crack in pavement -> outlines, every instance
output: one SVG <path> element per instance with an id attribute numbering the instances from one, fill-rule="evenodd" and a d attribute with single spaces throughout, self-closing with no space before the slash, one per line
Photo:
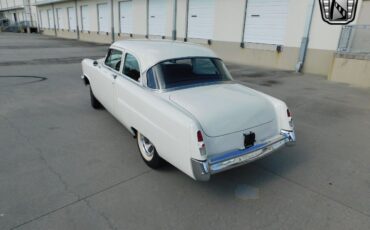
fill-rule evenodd
<path id="1" fill-rule="evenodd" d="M 43 151 L 38 147 L 34 146 L 30 139 L 29 140 L 28 136 L 24 135 L 21 131 L 17 126 L 13 124 L 13 122 L 9 120 L 6 116 L 0 114 L 1 117 L 8 122 L 13 129 L 17 132 L 19 136 L 23 137 L 28 144 L 35 150 L 37 151 L 40 159 L 45 165 L 50 172 L 56 176 L 58 180 L 63 186 L 66 192 L 72 195 L 78 199 L 79 199 L 79 195 L 70 190 L 68 185 L 66 181 L 63 179 L 62 175 L 55 170 L 50 164 L 44 156 Z"/>
<path id="2" fill-rule="evenodd" d="M 151 172 L 153 170 L 148 170 L 139 174 L 123 180 L 109 186 L 105 188 L 93 193 L 86 196 L 82 197 L 79 199 L 72 202 L 66 204 L 60 207 L 43 214 L 38 216 L 34 218 L 17 225 L 11 228 L 10 229 L 10 230 L 14 230 L 20 227 L 40 219 L 51 214 L 68 207 L 78 203 L 87 199 L 95 196 L 102 193 L 110 190 L 118 186 L 126 183 L 136 179 L 142 176 Z"/>
<path id="3" fill-rule="evenodd" d="M 24 82 L 13 84 L 1 85 L 0 83 L 0 87 L 18 86 L 22 85 L 26 85 L 35 83 L 44 81 L 48 79 L 47 77 L 35 76 L 31 76 L 15 75 L 11 75 L 9 76 L 0 76 L 0 79 L 11 78 L 24 78 L 29 79 L 27 78 L 35 79 L 37 79 L 36 80 Z"/>
<path id="4" fill-rule="evenodd" d="M 20 136 L 24 138 L 28 144 L 38 152 L 40 160 L 46 165 L 47 169 L 55 175 L 63 186 L 66 192 L 72 195 L 76 198 L 74 201 L 67 204 L 63 206 L 43 214 L 17 225 L 10 228 L 11 230 L 16 229 L 22 226 L 32 222 L 41 218 L 79 202 L 84 201 L 89 208 L 97 213 L 102 217 L 111 230 L 116 230 L 118 229 L 112 222 L 105 214 L 105 213 L 93 208 L 89 201 L 87 199 L 92 197 L 96 195 L 109 190 L 117 186 L 132 180 L 150 172 L 152 170 L 147 170 L 140 174 L 135 176 L 121 181 L 89 195 L 82 197 L 78 194 L 72 191 L 69 187 L 67 182 L 63 179 L 62 175 L 58 172 L 52 167 L 44 156 L 43 151 L 38 147 L 34 146 L 28 136 L 24 135 L 18 127 L 10 120 L 5 116 L 0 114 L 0 117 L 7 121 L 10 125 L 18 134 Z"/>
<path id="5" fill-rule="evenodd" d="M 90 209 L 91 210 L 95 212 L 100 216 L 103 218 L 107 225 L 108 225 L 109 229 L 114 230 L 118 230 L 118 227 L 116 227 L 111 219 L 107 216 L 106 215 L 104 212 L 98 210 L 93 207 L 92 206 L 89 200 L 88 199 L 84 199 L 86 200 L 83 200 Z"/>

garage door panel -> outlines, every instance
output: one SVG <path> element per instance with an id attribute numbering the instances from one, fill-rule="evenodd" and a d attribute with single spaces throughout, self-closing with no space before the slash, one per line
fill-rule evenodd
<path id="1" fill-rule="evenodd" d="M 56 23 L 57 29 L 66 29 L 64 25 L 63 16 L 63 9 L 59 8 L 57 8 L 56 11 Z"/>
<path id="2" fill-rule="evenodd" d="M 77 26 L 76 25 L 76 15 L 75 8 L 71 7 L 69 7 L 68 9 L 67 7 L 68 21 L 69 30 L 76 30 Z"/>
<path id="3" fill-rule="evenodd" d="M 120 17 L 120 32 L 122 33 L 126 33 L 128 34 L 133 33 L 133 24 L 132 5 L 132 1 L 125 1 L 119 3 Z"/>
<path id="4" fill-rule="evenodd" d="M 108 8 L 108 4 L 99 4 L 97 5 L 98 9 L 98 31 L 101 32 L 109 32 L 109 25 Z"/>
<path id="5" fill-rule="evenodd" d="M 188 37 L 192 38 L 211 39 L 213 38 L 214 16 L 215 5 L 214 0 L 189 0 L 188 26 Z"/>
<path id="6" fill-rule="evenodd" d="M 48 22 L 49 29 L 54 28 L 54 23 L 53 12 L 52 10 L 48 10 L 47 13 L 48 17 L 48 21 L 49 23 Z"/>
<path id="7" fill-rule="evenodd" d="M 276 44 L 284 44 L 286 29 L 288 10 L 288 0 L 248 0 L 245 28 L 245 34 L 244 41 L 247 42 L 259 43 Z"/>
<path id="8" fill-rule="evenodd" d="M 90 26 L 88 14 L 88 5 L 83 5 L 85 6 L 81 6 L 81 22 L 82 28 L 80 28 L 84 31 L 88 31 L 90 30 Z"/>
<path id="9" fill-rule="evenodd" d="M 48 11 L 44 10 L 40 12 L 41 16 L 41 20 L 42 28 L 47 29 L 45 28 L 49 28 L 49 22 L 47 14 L 47 12 Z"/>
<path id="10" fill-rule="evenodd" d="M 152 35 L 158 35 L 163 36 L 165 35 L 166 23 L 166 1 L 164 0 L 150 0 L 149 3 L 149 34 Z"/>

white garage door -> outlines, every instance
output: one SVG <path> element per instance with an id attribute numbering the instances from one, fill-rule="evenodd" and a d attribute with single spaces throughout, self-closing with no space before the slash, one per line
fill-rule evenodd
<path id="1" fill-rule="evenodd" d="M 133 25 L 132 18 L 132 1 L 124 1 L 119 3 L 120 25 L 120 33 L 129 33 L 127 34 L 133 33 L 132 30 L 132 23 Z"/>
<path id="2" fill-rule="evenodd" d="M 25 21 L 24 16 L 24 12 L 18 12 L 18 18 L 20 22 L 23 21 Z"/>
<path id="3" fill-rule="evenodd" d="M 159 35 L 163 36 L 165 35 L 166 23 L 166 4 L 165 0 L 149 0 L 149 34 L 152 35 Z"/>
<path id="4" fill-rule="evenodd" d="M 82 28 L 80 28 L 84 31 L 86 31 L 90 30 L 89 22 L 88 17 L 88 6 L 86 5 L 82 6 L 81 7 L 81 22 Z"/>
<path id="5" fill-rule="evenodd" d="M 284 44 L 286 29 L 288 10 L 288 0 L 248 0 L 246 20 L 245 29 L 245 34 L 244 41 L 247 42 L 257 43 L 274 44 Z"/>
<path id="6" fill-rule="evenodd" d="M 214 18 L 215 6 L 215 0 L 189 0 L 189 4 L 188 27 L 188 37 L 193 38 L 212 39 L 213 37 Z"/>
<path id="7" fill-rule="evenodd" d="M 57 8 L 56 11 L 56 23 L 57 29 L 65 29 L 63 18 L 63 9 L 59 8 Z"/>
<path id="8" fill-rule="evenodd" d="M 108 8 L 108 4 L 98 4 L 98 31 L 101 32 L 109 32 L 109 25 Z"/>
<path id="9" fill-rule="evenodd" d="M 47 12 L 48 11 L 44 10 L 40 12 L 41 16 L 41 24 L 42 28 L 49 28 L 49 21 L 48 19 Z"/>
<path id="10" fill-rule="evenodd" d="M 50 10 L 47 10 L 48 19 L 49 23 L 49 29 L 54 28 L 54 23 L 53 12 L 50 8 Z"/>
<path id="11" fill-rule="evenodd" d="M 76 19 L 75 8 L 71 7 L 69 8 L 67 8 L 68 20 L 69 30 L 76 30 Z"/>

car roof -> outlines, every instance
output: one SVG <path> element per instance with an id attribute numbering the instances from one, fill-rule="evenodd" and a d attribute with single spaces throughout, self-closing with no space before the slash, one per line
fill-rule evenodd
<path id="1" fill-rule="evenodd" d="M 135 57 L 139 59 L 141 70 L 141 72 L 144 72 L 153 66 L 165 60 L 188 57 L 208 57 L 217 58 L 214 52 L 207 48 L 203 46 L 195 44 L 176 41 L 166 40 L 125 40 L 123 41 L 117 41 L 112 44 L 111 48 L 121 49 L 130 53 L 132 53 Z"/>

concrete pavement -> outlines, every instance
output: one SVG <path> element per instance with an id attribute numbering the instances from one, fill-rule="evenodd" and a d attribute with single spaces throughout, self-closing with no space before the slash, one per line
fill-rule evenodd
<path id="1" fill-rule="evenodd" d="M 97 57 L 106 55 L 107 46 L 30 34 L 0 33 L 0 229 L 337 229 L 370 229 L 370 90 L 353 88 L 347 85 L 329 82 L 322 77 L 228 64 L 234 78 L 253 88 L 287 101 L 294 116 L 298 141 L 295 147 L 285 148 L 266 158 L 242 167 L 214 176 L 209 183 L 196 182 L 172 166 L 167 166 L 157 171 L 150 170 L 141 159 L 135 141 L 124 127 L 105 110 L 97 111 L 90 107 L 88 88 L 84 87 L 79 77 L 81 73 L 80 60 L 85 57 Z"/>

